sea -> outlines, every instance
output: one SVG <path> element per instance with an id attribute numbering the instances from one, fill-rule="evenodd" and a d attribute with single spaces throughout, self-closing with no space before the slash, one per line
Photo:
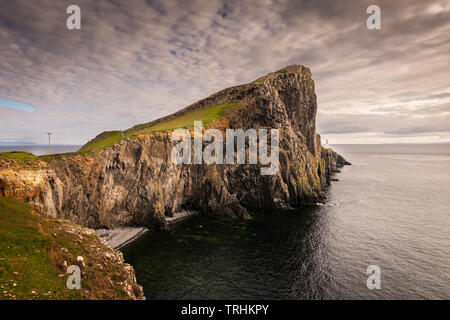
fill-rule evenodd
<path id="1" fill-rule="evenodd" d="M 332 177 L 338 179 L 326 193 L 327 197 L 325 204 L 280 211 L 263 210 L 252 213 L 254 219 L 246 221 L 210 216 L 195 216 L 170 230 L 149 232 L 121 249 L 127 262 L 135 268 L 138 283 L 142 285 L 147 299 L 387 299 L 450 299 L 450 144 L 405 145 L 337 145 L 331 146 L 353 164 Z"/>
<path id="2" fill-rule="evenodd" d="M 142 285 L 147 299 L 389 299 L 450 299 L 450 144 L 400 144 L 396 145 L 336 145 L 330 146 L 352 163 L 335 175 L 325 203 L 288 210 L 262 210 L 251 213 L 254 219 L 247 221 L 204 215 L 198 215 L 175 226 L 170 230 L 151 231 L 121 249 L 127 262 L 135 268 L 138 283 Z M 0 146 L 0 152 L 23 150 L 39 155 L 48 153 L 48 146 Z M 52 152 L 61 153 L 76 151 L 80 146 L 53 146 Z"/>

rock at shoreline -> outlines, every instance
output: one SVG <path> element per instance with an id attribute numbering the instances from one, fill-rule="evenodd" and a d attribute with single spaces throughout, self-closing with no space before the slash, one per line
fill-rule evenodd
<path id="1" fill-rule="evenodd" d="M 96 234 L 108 243 L 109 246 L 115 249 L 119 249 L 125 245 L 131 242 L 135 239 L 139 237 L 143 234 L 149 230 L 143 227 L 121 227 L 123 228 L 110 229 L 112 230 L 104 229 L 99 229 L 95 230 Z"/>

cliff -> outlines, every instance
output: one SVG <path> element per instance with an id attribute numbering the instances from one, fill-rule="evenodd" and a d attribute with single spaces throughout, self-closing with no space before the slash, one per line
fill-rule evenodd
<path id="1" fill-rule="evenodd" d="M 222 90 L 167 117 L 120 132 L 107 132 L 99 135 L 77 153 L 36 158 L 18 161 L 12 157 L 4 158 L 0 166 L 0 197 L 7 197 L 34 204 L 35 208 L 48 216 L 62 218 L 92 228 L 111 228 L 119 226 L 165 226 L 167 220 L 181 212 L 195 210 L 210 214 L 226 215 L 236 217 L 248 217 L 247 209 L 295 207 L 324 200 L 323 190 L 330 184 L 330 174 L 348 162 L 332 150 L 321 147 L 320 137 L 316 132 L 316 122 L 317 102 L 310 70 L 304 66 L 293 65 L 258 79 L 251 83 Z M 242 129 L 277 128 L 280 133 L 279 171 L 274 175 L 260 175 L 261 164 L 211 164 L 174 164 L 171 160 L 171 150 L 176 143 L 170 140 L 172 130 L 178 127 L 192 127 L 194 120 L 202 120 L 205 128 L 217 128 L 223 132 L 225 128 Z"/>

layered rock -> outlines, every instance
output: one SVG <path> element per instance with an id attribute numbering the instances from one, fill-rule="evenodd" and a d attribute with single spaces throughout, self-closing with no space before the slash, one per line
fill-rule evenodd
<path id="1" fill-rule="evenodd" d="M 317 107 L 314 85 L 309 69 L 302 66 L 290 66 L 284 69 L 267 75 L 251 83 L 223 90 L 180 111 L 175 114 L 153 122 L 149 126 L 176 118 L 190 112 L 211 106 L 238 101 L 240 106 L 226 112 L 221 119 L 208 124 L 208 128 L 259 129 L 278 129 L 280 133 L 279 171 L 274 175 L 262 176 L 260 170 L 261 165 L 175 164 L 171 162 L 171 151 L 175 143 L 170 140 L 171 132 L 167 131 L 144 134 L 128 139 L 95 153 L 60 156 L 38 161 L 32 169 L 19 165 L 10 165 L 0 171 L 0 195 L 34 203 L 42 212 L 54 217 L 61 217 L 91 228 L 126 226 L 164 226 L 166 219 L 181 211 L 197 210 L 206 213 L 248 218 L 247 209 L 294 207 L 323 200 L 323 190 L 330 184 L 330 175 L 339 166 L 346 164 L 345 160 L 333 151 L 322 147 L 315 127 Z"/>

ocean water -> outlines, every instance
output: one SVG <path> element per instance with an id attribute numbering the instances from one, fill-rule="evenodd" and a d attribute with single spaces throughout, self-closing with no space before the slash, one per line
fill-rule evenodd
<path id="1" fill-rule="evenodd" d="M 0 146 L 0 153 L 4 152 L 19 151 L 25 151 L 33 154 L 38 156 L 41 155 L 46 155 L 50 153 L 48 145 L 44 145 L 12 146 Z M 75 152 L 82 146 L 78 145 L 55 145 L 51 147 L 51 154 L 53 154 Z"/>
<path id="2" fill-rule="evenodd" d="M 293 210 L 257 212 L 251 222 L 204 216 L 197 216 L 176 226 L 173 230 L 150 232 L 122 249 L 126 261 L 135 267 L 138 282 L 143 286 L 147 299 L 450 299 L 450 145 L 337 145 L 332 147 L 346 157 L 354 165 L 345 167 L 335 177 L 339 179 L 328 192 L 326 204 Z M 366 285 L 368 265 L 380 267 L 380 289 L 369 290 Z"/>

